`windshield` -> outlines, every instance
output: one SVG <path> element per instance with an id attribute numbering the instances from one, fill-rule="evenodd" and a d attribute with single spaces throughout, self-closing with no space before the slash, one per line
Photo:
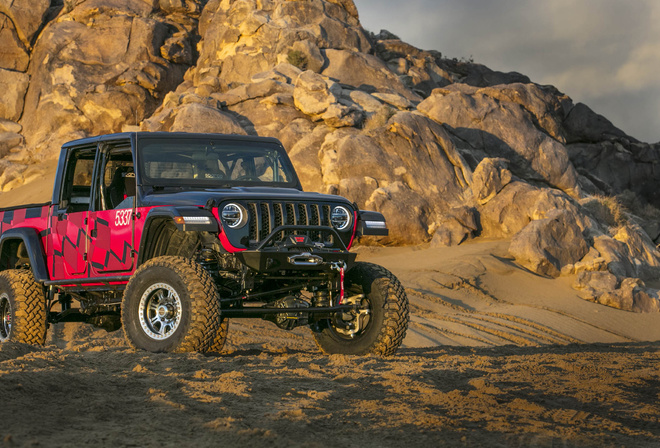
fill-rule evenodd
<path id="1" fill-rule="evenodd" d="M 250 142 L 218 142 L 164 139 L 144 141 L 139 150 L 139 163 L 141 171 L 141 183 L 156 186 L 203 186 L 208 188 L 234 186 L 256 186 L 261 185 L 294 186 L 296 182 L 293 169 L 286 155 L 282 149 L 270 143 Z"/>

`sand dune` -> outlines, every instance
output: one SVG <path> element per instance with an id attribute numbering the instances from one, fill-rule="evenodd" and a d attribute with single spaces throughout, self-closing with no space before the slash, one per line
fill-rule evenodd
<path id="1" fill-rule="evenodd" d="M 547 280 L 513 266 L 506 254 L 506 242 L 482 242 L 444 249 L 359 247 L 359 259 L 384 264 L 401 278 L 411 300 L 412 322 L 403 348 L 392 358 L 333 356 L 321 355 L 305 327 L 286 332 L 264 321 L 232 321 L 226 352 L 222 357 L 193 354 L 153 354 L 129 350 L 120 332 L 108 333 L 83 324 L 52 325 L 45 348 L 9 343 L 0 345 L 0 384 L 3 406 L 0 429 L 3 446 L 77 446 L 88 444 L 99 446 L 357 446 L 658 446 L 660 442 L 660 341 L 660 319 L 660 315 L 627 313 L 581 300 L 570 287 L 570 279 Z"/>

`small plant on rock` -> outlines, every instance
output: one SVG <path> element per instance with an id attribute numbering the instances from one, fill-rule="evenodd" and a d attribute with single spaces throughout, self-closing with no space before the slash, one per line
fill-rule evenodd
<path id="1" fill-rule="evenodd" d="M 290 50 L 287 55 L 287 62 L 303 71 L 307 69 L 308 62 L 305 54 L 300 51 L 296 50 Z"/>

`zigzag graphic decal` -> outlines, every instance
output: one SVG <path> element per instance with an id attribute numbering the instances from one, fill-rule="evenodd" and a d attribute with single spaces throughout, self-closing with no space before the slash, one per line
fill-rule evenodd
<path id="1" fill-rule="evenodd" d="M 126 263 L 127 255 L 132 250 L 132 246 L 126 241 L 124 241 L 123 253 L 121 258 L 111 250 L 110 250 L 106 252 L 106 256 L 104 268 L 108 266 L 110 259 L 110 255 L 111 255 L 117 259 L 120 263 L 124 264 Z"/>
<path id="2" fill-rule="evenodd" d="M 79 228 L 77 239 L 78 240 L 74 243 L 66 234 L 62 239 L 61 251 L 54 250 L 54 255 L 57 256 L 63 257 L 64 253 L 64 246 L 67 241 L 76 251 L 79 247 L 81 238 L 81 233 L 84 238 L 91 240 L 83 229 Z"/>

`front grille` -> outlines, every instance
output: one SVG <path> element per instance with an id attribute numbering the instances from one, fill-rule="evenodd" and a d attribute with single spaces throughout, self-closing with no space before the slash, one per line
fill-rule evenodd
<path id="1" fill-rule="evenodd" d="M 261 242 L 277 227 L 284 225 L 298 225 L 331 226 L 330 217 L 332 206 L 327 204 L 323 204 L 300 202 L 248 202 L 247 208 L 249 215 L 249 239 L 251 245 Z M 312 241 L 324 243 L 329 245 L 333 244 L 332 235 L 327 232 L 318 231 L 284 230 L 277 236 L 276 241 L 280 241 L 292 234 L 306 234 Z"/>

